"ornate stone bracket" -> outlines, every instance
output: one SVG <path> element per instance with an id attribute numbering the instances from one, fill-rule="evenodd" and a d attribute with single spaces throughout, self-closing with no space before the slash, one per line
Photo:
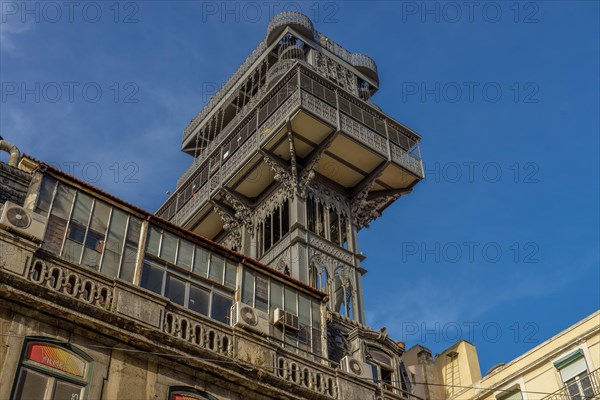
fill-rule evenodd
<path id="1" fill-rule="evenodd" d="M 219 216 L 223 222 L 223 229 L 229 233 L 228 243 L 228 247 L 237 249 L 241 249 L 241 242 L 242 234 L 241 230 L 242 226 L 239 220 L 221 207 L 216 203 L 214 203 L 214 210 Z"/>
<path id="2" fill-rule="evenodd" d="M 395 200 L 400 197 L 399 193 L 388 194 L 377 197 L 370 196 L 370 191 L 374 183 L 382 174 L 384 169 L 383 165 L 375 171 L 377 173 L 373 173 L 365 183 L 362 190 L 355 195 L 351 202 L 352 219 L 354 224 L 360 229 L 363 227 L 368 227 L 373 220 L 381 216 L 381 210 L 384 205 L 389 202 Z"/>
<path id="3" fill-rule="evenodd" d="M 254 233 L 254 228 L 253 213 L 252 209 L 245 204 L 239 199 L 234 195 L 227 191 L 225 191 L 225 198 L 232 206 L 234 210 L 234 218 L 236 219 L 251 232 Z"/>
<path id="4" fill-rule="evenodd" d="M 274 173 L 274 177 L 275 181 L 280 182 L 284 190 L 288 197 L 293 197 L 294 193 L 295 180 L 292 174 L 285 168 L 277 162 L 265 155 L 263 158 L 266 164 L 270 166 Z"/>

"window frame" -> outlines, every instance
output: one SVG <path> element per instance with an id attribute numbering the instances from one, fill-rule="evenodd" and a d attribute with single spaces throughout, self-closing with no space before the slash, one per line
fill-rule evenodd
<path id="1" fill-rule="evenodd" d="M 80 400 L 87 399 L 93 371 L 94 360 L 83 351 L 69 343 L 46 337 L 35 336 L 25 337 L 23 345 L 10 396 L 10 400 L 19 400 L 17 393 L 22 377 L 23 371 L 28 370 L 42 375 L 48 378 L 45 396 L 43 400 L 53 400 L 53 396 L 58 382 L 64 382 L 82 387 Z M 27 359 L 27 354 L 30 347 L 37 344 L 61 348 L 65 351 L 73 354 L 84 361 L 85 365 L 85 369 L 84 376 L 80 379 L 70 375 L 55 368 Z M 52 392 L 48 393 L 50 384 L 52 387 Z"/>

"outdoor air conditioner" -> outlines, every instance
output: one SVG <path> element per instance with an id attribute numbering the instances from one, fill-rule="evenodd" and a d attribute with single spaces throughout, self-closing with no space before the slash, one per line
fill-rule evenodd
<path id="1" fill-rule="evenodd" d="M 241 302 L 236 302 L 231 309 L 231 317 L 232 315 L 231 324 L 233 326 L 239 326 L 256 331 L 260 333 L 269 334 L 269 321 L 268 314 L 262 311 L 249 306 Z"/>
<path id="2" fill-rule="evenodd" d="M 299 321 L 297 316 L 291 313 L 287 312 L 277 307 L 274 311 L 274 315 L 273 324 L 282 326 L 286 329 L 297 331 L 299 330 Z"/>
<path id="3" fill-rule="evenodd" d="M 373 373 L 372 366 L 366 363 L 359 361 L 355 359 L 350 356 L 346 356 L 340 360 L 340 367 L 343 371 L 368 380 L 373 381 Z"/>
<path id="4" fill-rule="evenodd" d="M 0 219 L 0 225 L 1 225 L 18 234 L 22 234 L 42 242 L 47 222 L 47 218 L 33 212 L 13 203 L 7 201 L 4 205 Z"/>

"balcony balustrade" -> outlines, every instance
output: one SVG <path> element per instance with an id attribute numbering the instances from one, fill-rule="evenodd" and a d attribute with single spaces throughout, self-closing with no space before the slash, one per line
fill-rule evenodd
<path id="1" fill-rule="evenodd" d="M 574 381 L 570 382 L 560 389 L 550 395 L 543 398 L 542 400 L 585 400 L 600 399 L 600 369 L 597 369 L 581 376 L 576 377 Z"/>
<path id="2" fill-rule="evenodd" d="M 251 108 L 248 104 L 191 165 L 181 177 L 178 192 L 183 193 L 183 186 L 188 185 L 204 166 L 208 165 L 211 177 L 201 188 L 195 188 L 195 194 L 182 205 L 178 205 L 179 211 L 170 220 L 183 225 L 203 203 L 225 182 L 271 137 L 284 122 L 300 108 L 304 109 L 334 127 L 339 125 L 339 130 L 380 154 L 414 174 L 419 178 L 424 178 L 424 173 L 419 151 L 418 136 L 405 127 L 390 119 L 376 109 L 363 102 L 357 101 L 350 95 L 339 90 L 335 92 L 316 82 L 307 86 L 305 80 L 313 80 L 305 75 L 311 70 L 302 62 L 294 60 L 280 79 L 278 84 L 260 96 L 264 97 L 271 91 L 271 100 L 258 107 L 259 101 L 258 94 Z M 252 134 L 230 152 L 228 144 L 244 129 Z M 158 212 L 160 216 L 176 198 L 172 198 L 171 202 L 167 202 Z M 300 89 L 294 80 L 297 79 L 296 71 L 302 74 Z M 253 126 L 244 126 L 243 119 Z M 253 115 L 259 118 L 249 118 Z"/>
<path id="3" fill-rule="evenodd" d="M 150 327 L 173 339 L 164 341 L 154 336 L 155 345 L 177 346 L 175 340 L 179 340 L 199 349 L 213 353 L 215 357 L 226 357 L 239 363 L 244 361 L 245 353 L 239 347 L 238 340 L 245 340 L 259 348 L 271 360 L 254 366 L 262 369 L 272 376 L 286 381 L 290 384 L 324 397 L 334 399 L 339 398 L 339 385 L 351 383 L 344 374 L 340 374 L 337 368 L 329 366 L 327 360 L 308 353 L 304 353 L 293 346 L 272 337 L 268 340 L 251 334 L 241 329 L 231 327 L 189 310 L 171 303 L 166 299 L 135 286 L 119 280 L 113 280 L 82 266 L 62 261 L 53 257 L 47 258 L 44 252 L 34 256 L 28 268 L 23 273 L 24 282 L 20 287 L 44 298 L 44 293 L 35 288 L 42 287 L 56 294 L 48 298 L 57 303 L 57 307 L 64 307 L 70 303 L 74 312 L 82 311 L 72 300 L 96 307 L 100 314 L 89 315 L 90 318 L 102 318 L 107 324 L 110 319 L 101 316 L 103 311 L 128 320 L 128 329 L 132 329 L 135 323 L 141 323 L 140 329 L 146 333 Z M 0 274 L 11 274 L 4 270 L 0 267 Z"/>

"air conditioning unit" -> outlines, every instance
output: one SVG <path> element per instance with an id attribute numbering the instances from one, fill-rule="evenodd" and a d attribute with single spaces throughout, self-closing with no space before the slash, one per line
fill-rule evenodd
<path id="1" fill-rule="evenodd" d="M 236 302 L 231 309 L 231 326 L 240 326 L 244 328 L 256 331 L 260 333 L 269 334 L 269 321 L 268 314 L 262 311 L 249 306 L 241 302 Z"/>
<path id="2" fill-rule="evenodd" d="M 273 325 L 282 325 L 285 329 L 297 331 L 299 330 L 299 323 L 298 316 L 288 312 L 284 311 L 283 309 L 277 308 L 274 312 Z"/>
<path id="3" fill-rule="evenodd" d="M 359 361 L 354 358 L 347 356 L 342 358 L 340 362 L 340 368 L 345 372 L 352 374 L 361 378 L 367 379 L 373 381 L 373 371 L 372 366 L 366 363 Z"/>
<path id="4" fill-rule="evenodd" d="M 47 218 L 33 212 L 13 203 L 7 201 L 4 205 L 0 219 L 0 225 L 1 225 L 18 234 L 22 234 L 42 242 L 45 230 L 47 222 Z"/>

